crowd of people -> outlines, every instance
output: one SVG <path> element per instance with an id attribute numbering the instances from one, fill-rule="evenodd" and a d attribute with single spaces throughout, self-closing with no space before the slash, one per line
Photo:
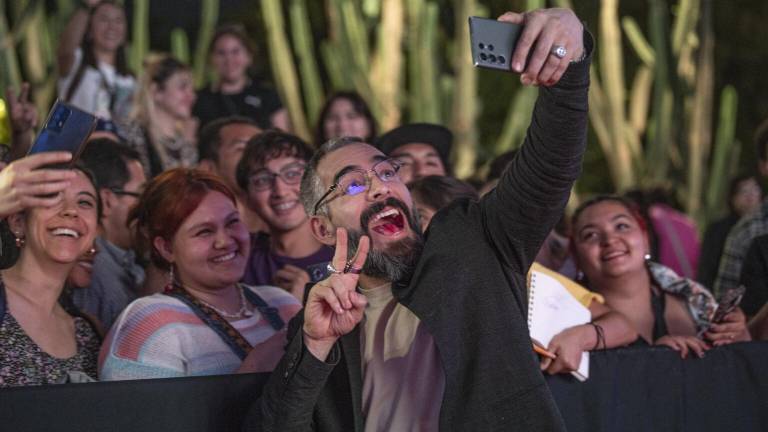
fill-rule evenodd
<path id="1" fill-rule="evenodd" d="M 0 178 L 0 387 L 82 381 L 173 377 L 277 370 L 250 416 L 252 422 L 277 429 L 306 424 L 319 409 L 325 430 L 345 430 L 359 421 L 337 407 L 339 385 L 363 395 L 360 412 L 370 430 L 402 430 L 418 418 L 423 431 L 452 420 L 472 429 L 473 419 L 504 404 L 525 406 L 528 425 L 559 429 L 559 421 L 538 369 L 550 374 L 577 371 L 582 352 L 633 345 L 664 345 L 687 357 L 727 344 L 768 338 L 768 209 L 757 175 L 739 175 L 731 184 L 724 218 L 708 226 L 700 245 L 696 225 L 659 190 L 595 196 L 566 216 L 564 208 L 586 144 L 588 68 L 594 41 L 572 12 L 557 9 L 502 16 L 502 20 L 525 23 L 529 38 L 517 48 L 512 63 L 524 83 L 541 86 L 533 123 L 522 148 L 497 157 L 483 185 L 453 178 L 450 162 L 453 135 L 445 125 L 413 123 L 380 133 L 366 100 L 350 90 L 327 96 L 311 144 L 292 134 L 286 111 L 273 88 L 250 75 L 255 54 L 246 32 L 239 26 L 223 26 L 214 34 L 207 54 L 216 80 L 195 92 L 189 66 L 167 54 L 148 57 L 141 71 L 130 71 L 125 63 L 126 20 L 123 6 L 110 0 L 87 0 L 73 13 L 58 47 L 59 99 L 98 116 L 100 121 L 79 159 L 70 165 L 70 153 L 52 152 L 26 156 L 38 119 L 28 99 L 28 87 L 6 93 L 13 130 Z M 553 354 L 536 364 L 525 322 L 526 276 L 532 264 L 577 286 L 571 291 L 590 312 L 591 322 L 563 330 L 545 348 Z M 760 176 L 768 175 L 768 126 L 756 134 Z M 723 312 L 716 298 L 744 286 L 743 305 Z M 342 367 L 358 378 L 352 383 L 337 372 Z M 517 388 L 514 398 L 503 397 L 507 388 Z M 562 51 L 549 49 L 556 37 Z"/>

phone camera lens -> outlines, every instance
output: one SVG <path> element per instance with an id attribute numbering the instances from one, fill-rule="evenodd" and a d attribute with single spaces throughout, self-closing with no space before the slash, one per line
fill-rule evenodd
<path id="1" fill-rule="evenodd" d="M 485 61 L 489 58 L 488 57 L 485 53 L 481 53 L 480 56 L 481 60 Z"/>
<path id="2" fill-rule="evenodd" d="M 503 56 L 499 56 L 498 59 L 500 63 L 505 63 L 506 61 L 505 57 Z"/>
<path id="3" fill-rule="evenodd" d="M 483 43 L 479 43 L 478 47 L 482 50 L 483 49 L 485 49 L 485 45 Z"/>
<path id="4" fill-rule="evenodd" d="M 491 44 L 488 45 L 488 50 L 491 51 L 495 50 L 494 49 L 494 46 Z"/>
<path id="5" fill-rule="evenodd" d="M 489 58 L 491 62 L 496 62 L 496 58 L 497 59 L 495 55 L 489 55 Z"/>

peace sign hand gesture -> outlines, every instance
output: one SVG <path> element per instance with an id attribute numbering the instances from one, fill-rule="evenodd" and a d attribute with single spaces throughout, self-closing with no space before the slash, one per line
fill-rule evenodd
<path id="1" fill-rule="evenodd" d="M 332 263 L 333 269 L 343 269 L 347 271 L 338 271 L 313 286 L 310 291 L 304 311 L 304 322 L 303 329 L 305 346 L 318 359 L 325 360 L 338 338 L 350 332 L 362 319 L 367 301 L 364 296 L 356 292 L 360 272 L 366 260 L 371 240 L 366 236 L 361 237 L 356 254 L 348 264 L 346 260 L 348 248 L 348 235 L 346 229 L 338 228 L 336 232 L 336 247 Z"/>

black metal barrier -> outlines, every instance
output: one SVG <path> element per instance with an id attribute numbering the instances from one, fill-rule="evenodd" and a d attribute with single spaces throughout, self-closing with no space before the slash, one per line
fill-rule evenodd
<path id="1" fill-rule="evenodd" d="M 735 344 L 712 350 L 702 359 L 681 360 L 677 354 L 662 348 L 630 348 L 594 353 L 591 358 L 590 378 L 582 384 L 567 376 L 548 377 L 548 381 L 570 431 L 728 431 L 768 431 L 768 343 Z M 0 391 L 0 431 L 48 432 L 61 431 L 160 431 L 164 432 L 237 431 L 243 415 L 266 381 L 266 375 L 254 374 L 155 380 L 113 382 L 5 389 Z"/>

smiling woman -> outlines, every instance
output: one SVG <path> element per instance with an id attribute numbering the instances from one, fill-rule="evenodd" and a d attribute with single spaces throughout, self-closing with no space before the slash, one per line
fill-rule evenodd
<path id="1" fill-rule="evenodd" d="M 154 264 L 169 272 L 169 280 L 164 293 L 142 298 L 131 303 L 116 321 L 103 347 L 99 374 L 102 379 L 111 380 L 221 374 L 237 372 L 271 371 L 283 353 L 286 323 L 300 308 L 299 302 L 285 291 L 269 286 L 252 287 L 238 283 L 244 273 L 249 246 L 249 234 L 239 215 L 234 195 L 218 177 L 199 170 L 177 168 L 163 173 L 148 184 L 139 201 L 129 217 L 129 224 L 135 223 L 136 244 L 150 256 Z"/>
<path id="2" fill-rule="evenodd" d="M 720 345 L 738 341 L 750 340 L 743 313 L 738 309 L 730 313 L 719 323 L 713 320 L 717 306 L 711 294 L 702 286 L 691 280 L 677 276 L 672 270 L 651 261 L 649 253 L 650 248 L 645 222 L 633 204 L 618 196 L 599 196 L 579 206 L 574 214 L 572 247 L 577 264 L 583 273 L 590 288 L 604 296 L 608 306 L 626 316 L 643 339 L 648 343 L 666 345 L 680 352 L 684 359 L 690 350 L 700 356 L 712 345 Z"/>
<path id="3" fill-rule="evenodd" d="M 78 168 L 74 177 L 53 205 L 32 207 L 9 216 L 8 221 L 20 251 L 17 264 L 2 272 L 0 283 L 0 386 L 9 386 L 49 384 L 65 381 L 73 373 L 83 373 L 92 378 L 96 378 L 96 361 L 100 340 L 94 324 L 74 310 L 68 310 L 59 301 L 67 277 L 80 258 L 92 248 L 96 233 L 99 203 L 93 181 L 85 171 Z"/>

